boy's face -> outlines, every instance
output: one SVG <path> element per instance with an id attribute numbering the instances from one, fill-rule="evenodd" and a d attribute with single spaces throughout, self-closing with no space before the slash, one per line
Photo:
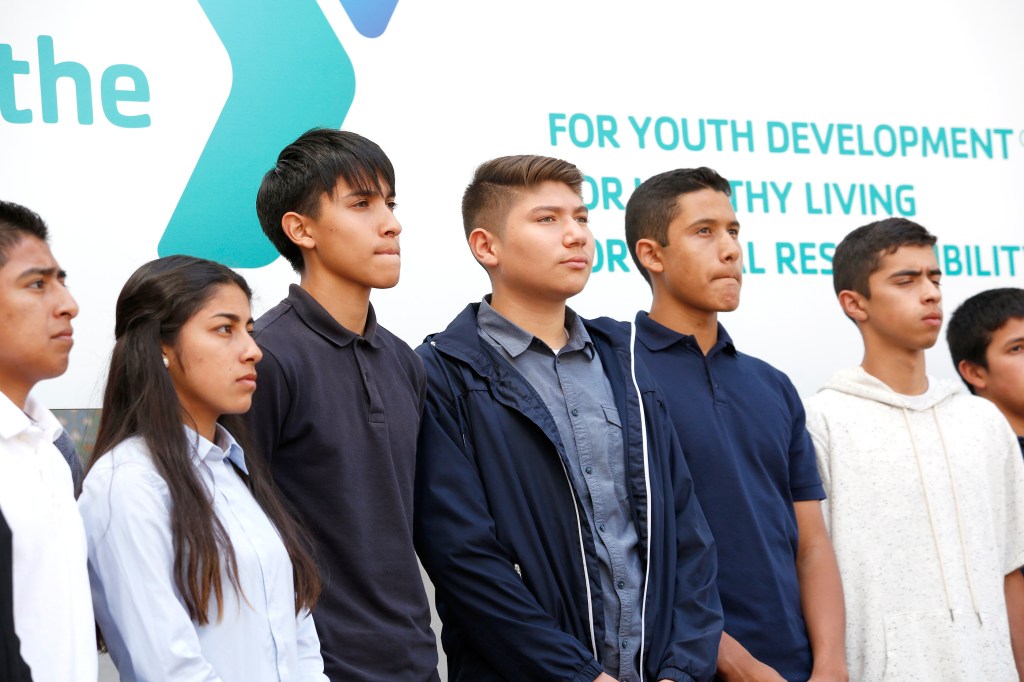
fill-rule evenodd
<path id="1" fill-rule="evenodd" d="M 6 263 L 0 269 L 0 390 L 21 408 L 29 391 L 39 381 L 61 375 L 66 370 L 73 342 L 71 321 L 78 313 L 77 305 L 64 283 L 64 275 L 45 242 L 31 235 L 26 235 L 8 250 Z"/>
<path id="2" fill-rule="evenodd" d="M 986 351 L 987 368 L 976 367 L 977 377 L 983 384 L 976 388 L 980 394 L 996 403 L 1004 412 L 1012 414 L 1019 418 L 1024 417 L 1024 318 L 1010 318 L 1004 325 L 994 332 Z"/>
<path id="3" fill-rule="evenodd" d="M 318 267 L 335 277 L 361 287 L 383 289 L 394 287 L 399 282 L 400 268 L 400 255 L 399 238 L 402 228 L 394 214 L 395 200 L 393 195 L 385 197 L 375 192 L 364 193 L 353 189 L 343 178 L 338 179 L 333 200 L 326 193 L 321 196 L 319 216 L 315 219 L 306 218 L 316 246 L 313 253 L 306 252 L 306 267 Z"/>
<path id="4" fill-rule="evenodd" d="M 502 288 L 508 292 L 538 300 L 563 301 L 580 292 L 588 281 L 593 261 L 595 248 L 592 234 L 588 224 L 588 211 L 579 195 L 564 183 L 550 181 L 523 192 L 509 210 L 503 231 L 491 235 L 491 249 L 492 263 L 486 263 L 495 289 Z"/>
<path id="5" fill-rule="evenodd" d="M 941 275 L 932 247 L 907 245 L 881 257 L 879 269 L 868 278 L 870 298 L 856 295 L 865 316 L 861 321 L 863 330 L 893 349 L 917 351 L 932 347 L 938 338 L 942 322 L 941 293 L 939 286 Z"/>
<path id="6" fill-rule="evenodd" d="M 656 247 L 662 269 L 659 279 L 664 292 L 680 307 L 702 314 L 732 311 L 738 308 L 742 278 L 742 253 L 739 241 L 739 225 L 730 201 L 724 193 L 709 188 L 681 195 L 677 199 L 677 215 L 668 228 L 668 245 Z"/>

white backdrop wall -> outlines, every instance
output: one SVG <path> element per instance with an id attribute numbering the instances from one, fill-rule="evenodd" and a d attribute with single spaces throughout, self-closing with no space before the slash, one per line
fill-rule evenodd
<path id="1" fill-rule="evenodd" d="M 0 4 L 0 198 L 25 203 L 52 226 L 52 245 L 81 308 L 69 372 L 37 389 L 54 408 L 98 407 L 112 339 L 114 301 L 127 276 L 143 262 L 177 249 L 218 258 L 238 268 L 254 284 L 257 315 L 280 299 L 295 277 L 282 259 L 271 262 L 252 207 L 260 177 L 283 145 L 314 124 L 352 129 L 380 143 L 396 165 L 404 270 L 399 287 L 373 296 L 381 321 L 413 345 L 444 326 L 465 304 L 487 292 L 487 279 L 465 247 L 459 210 L 461 193 L 477 164 L 498 154 L 535 153 L 569 158 L 589 176 L 585 189 L 599 254 L 589 286 L 571 304 L 584 315 L 629 319 L 650 297 L 625 250 L 622 208 L 637 180 L 674 167 L 711 166 L 733 181 L 748 270 L 740 309 L 722 318 L 740 347 L 785 369 L 805 396 L 817 389 L 834 369 L 860 360 L 859 337 L 835 304 L 828 268 L 832 247 L 852 228 L 893 213 L 919 221 L 938 235 L 946 311 L 979 290 L 1024 282 L 1024 91 L 1017 85 L 1024 59 L 1024 4 L 1009 0 L 826 3 L 797 1 L 720 3 L 568 0 L 497 2 L 400 0 L 388 22 L 389 2 L 199 0 L 195 2 L 9 0 Z M 955 377 L 944 342 L 928 355 L 933 374 Z"/>

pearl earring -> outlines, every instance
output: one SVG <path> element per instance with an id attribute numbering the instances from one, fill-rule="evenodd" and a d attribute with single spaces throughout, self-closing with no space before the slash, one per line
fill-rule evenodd
<path id="1" fill-rule="evenodd" d="M 165 355 L 163 356 L 162 357 L 162 361 L 165 368 L 169 368 L 169 361 L 166 355 Z"/>

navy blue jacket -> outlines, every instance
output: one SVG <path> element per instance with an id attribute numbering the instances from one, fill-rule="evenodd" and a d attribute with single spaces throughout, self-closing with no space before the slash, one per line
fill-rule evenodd
<path id="1" fill-rule="evenodd" d="M 603 641 L 602 600 L 594 536 L 568 476 L 565 454 L 555 422 L 540 397 L 524 378 L 477 334 L 476 304 L 468 306 L 445 331 L 428 338 L 418 349 L 427 373 L 427 394 L 419 441 L 415 498 L 414 537 L 418 553 L 433 582 L 451 680 L 567 680 L 591 682 L 602 672 L 598 642 Z M 645 681 L 668 679 L 688 682 L 713 678 L 723 622 L 716 586 L 716 558 L 712 537 L 692 489 L 692 482 L 665 407 L 643 365 L 636 365 L 636 381 L 643 399 L 641 408 L 634 386 L 628 325 L 606 319 L 584 321 L 608 376 L 623 423 L 630 506 L 639 533 L 641 558 L 647 579 L 642 657 Z"/>

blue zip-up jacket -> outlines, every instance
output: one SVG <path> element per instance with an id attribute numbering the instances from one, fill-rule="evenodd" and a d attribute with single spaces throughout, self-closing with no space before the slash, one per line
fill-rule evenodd
<path id="1" fill-rule="evenodd" d="M 427 371 L 427 398 L 419 437 L 414 520 L 415 547 L 436 589 L 437 608 L 443 622 L 442 637 L 452 681 L 528 680 L 592 682 L 602 671 L 598 643 L 603 641 L 602 600 L 594 535 L 569 478 L 565 454 L 555 422 L 540 396 L 524 378 L 477 334 L 477 304 L 471 304 L 444 330 L 417 348 Z M 646 581 L 644 603 L 643 680 L 650 682 L 666 679 L 689 682 L 713 679 L 723 621 L 716 580 L 716 557 L 712 537 L 692 489 L 692 482 L 666 409 L 643 365 L 635 365 L 635 381 L 643 401 L 636 400 L 629 325 L 604 318 L 584 322 L 607 374 L 623 424 L 631 512 L 637 526 Z"/>

